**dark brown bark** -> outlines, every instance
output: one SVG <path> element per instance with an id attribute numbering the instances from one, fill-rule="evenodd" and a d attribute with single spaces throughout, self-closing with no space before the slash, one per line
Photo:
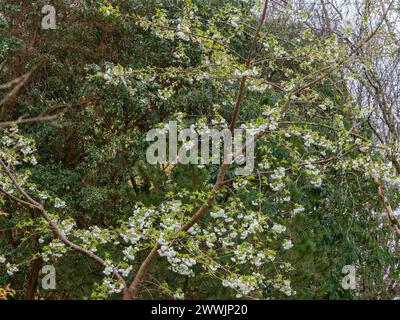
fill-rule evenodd
<path id="1" fill-rule="evenodd" d="M 40 271 L 42 267 L 43 262 L 41 257 L 38 257 L 31 262 L 30 267 L 30 271 L 28 277 L 26 291 L 25 298 L 28 300 L 35 300 L 37 290 Z"/>

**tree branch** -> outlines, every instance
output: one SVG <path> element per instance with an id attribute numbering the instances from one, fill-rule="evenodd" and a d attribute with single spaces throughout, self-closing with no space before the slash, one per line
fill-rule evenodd
<path id="1" fill-rule="evenodd" d="M 229 164 L 222 164 L 216 181 L 214 185 L 212 193 L 206 201 L 195 213 L 192 217 L 186 224 L 182 225 L 177 234 L 186 231 L 203 218 L 203 217 L 208 211 L 213 202 L 216 195 L 222 188 L 224 184 L 225 173 L 229 167 Z M 141 265 L 133 281 L 124 294 L 124 299 L 129 300 L 134 299 L 137 295 L 149 268 L 157 254 L 161 246 L 157 242 L 151 251 Z M 250 68 L 252 64 L 252 57 L 257 46 L 257 42 L 262 28 L 265 22 L 269 1 L 265 0 L 262 13 L 257 30 L 255 32 L 248 54 L 246 63 L 246 67 Z M 242 76 L 240 81 L 239 88 L 234 110 L 229 128 L 232 133 L 237 120 L 237 119 L 242 101 L 244 96 L 245 86 L 247 78 L 246 76 Z"/>
<path id="2" fill-rule="evenodd" d="M 69 240 L 58 228 L 55 223 L 51 220 L 50 216 L 46 209 L 39 203 L 26 193 L 26 192 L 22 187 L 17 181 L 15 176 L 11 172 L 9 168 L 1 158 L 0 160 L 0 164 L 3 170 L 11 180 L 13 184 L 19 192 L 25 199 L 24 203 L 29 203 L 29 205 L 37 209 L 42 217 L 46 220 L 50 229 L 55 237 L 65 244 L 67 246 L 73 250 L 78 252 L 88 257 L 93 260 L 99 264 L 103 267 L 108 266 L 105 260 L 91 252 Z M 113 276 L 126 287 L 125 281 L 116 268 L 114 268 Z M 11 197 L 15 200 L 14 196 Z"/>

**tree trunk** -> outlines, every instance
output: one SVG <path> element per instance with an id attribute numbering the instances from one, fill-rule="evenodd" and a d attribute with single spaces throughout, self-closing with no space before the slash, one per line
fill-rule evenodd
<path id="1" fill-rule="evenodd" d="M 31 262 L 27 285 L 25 298 L 28 300 L 35 300 L 38 284 L 40 270 L 42 269 L 42 264 L 43 262 L 41 257 L 40 257 L 38 258 L 37 258 Z"/>

